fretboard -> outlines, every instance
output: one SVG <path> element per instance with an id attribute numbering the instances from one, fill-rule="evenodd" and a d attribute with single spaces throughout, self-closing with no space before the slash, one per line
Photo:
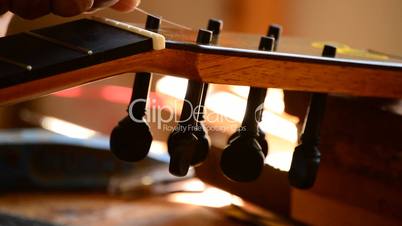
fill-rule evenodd
<path id="1" fill-rule="evenodd" d="M 4 37 L 0 39 L 0 88 L 4 88 L 58 74 L 64 72 L 86 67 L 93 65 L 136 54 L 142 52 L 149 51 L 153 49 L 152 39 L 141 35 L 92 20 L 85 19 L 46 28 Z"/>

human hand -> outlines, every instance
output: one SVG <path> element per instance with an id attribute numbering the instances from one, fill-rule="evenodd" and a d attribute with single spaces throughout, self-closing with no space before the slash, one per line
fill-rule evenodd
<path id="1" fill-rule="evenodd" d="M 140 2 L 140 0 L 0 0 L 0 15 L 4 14 L 5 12 L 10 11 L 26 19 L 33 19 L 52 13 L 61 16 L 65 17 L 74 16 L 82 13 L 100 8 L 110 7 L 120 11 L 129 11 L 134 9 Z"/>

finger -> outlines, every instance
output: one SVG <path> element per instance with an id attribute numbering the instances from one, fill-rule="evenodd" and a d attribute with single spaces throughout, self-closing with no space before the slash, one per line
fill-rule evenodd
<path id="1" fill-rule="evenodd" d="M 93 3 L 92 9 L 100 8 L 104 8 L 112 6 L 116 4 L 119 0 L 94 0 L 94 5 Z"/>
<path id="2" fill-rule="evenodd" d="M 9 0 L 9 9 L 14 13 L 25 19 L 33 19 L 46 15 L 50 13 L 50 0 L 29 0 L 31 1 L 23 0 Z"/>
<path id="3" fill-rule="evenodd" d="M 118 11 L 127 12 L 134 10 L 140 3 L 140 0 L 120 0 L 120 1 L 116 3 L 116 4 L 112 6 L 112 8 L 118 10 Z"/>
<path id="4" fill-rule="evenodd" d="M 0 0 L 0 15 L 2 15 L 8 11 L 9 11 L 9 0 Z"/>
<path id="5" fill-rule="evenodd" d="M 91 8 L 93 4 L 93 0 L 52 0 L 52 12 L 57 15 L 65 17 L 68 17 L 78 15 L 90 9 L 92 9 Z"/>

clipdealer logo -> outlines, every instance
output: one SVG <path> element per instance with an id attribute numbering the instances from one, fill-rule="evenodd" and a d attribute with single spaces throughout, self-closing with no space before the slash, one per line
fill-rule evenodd
<path id="1" fill-rule="evenodd" d="M 208 111 L 208 114 L 203 114 L 205 107 L 200 105 L 194 107 L 189 100 L 177 101 L 172 105 L 157 105 L 156 99 L 150 99 L 151 104 L 147 105 L 147 99 L 138 99 L 131 102 L 128 109 L 128 113 L 131 120 L 137 123 L 152 123 L 156 124 L 158 129 L 168 130 L 171 131 L 175 130 L 190 131 L 190 130 L 195 131 L 199 128 L 199 117 L 200 113 L 204 115 L 201 120 L 207 122 L 208 125 L 220 124 L 221 126 L 208 127 L 208 130 L 234 130 L 230 127 L 236 126 L 235 129 L 239 129 L 238 126 L 239 121 L 215 112 L 213 111 Z M 263 104 L 257 107 L 254 113 L 254 118 L 257 123 L 261 120 L 264 108 Z M 183 102 L 183 108 L 189 109 L 190 114 L 183 119 L 175 112 L 181 112 L 181 109 L 177 109 L 177 106 L 181 106 L 181 102 Z M 195 126 L 187 125 L 185 124 L 191 120 L 193 120 L 196 124 Z M 145 112 L 142 114 L 138 114 L 134 109 L 140 109 Z M 246 128 L 240 127 L 241 130 Z M 171 126 L 176 124 L 178 126 Z M 145 111 L 142 109 L 146 108 Z"/>

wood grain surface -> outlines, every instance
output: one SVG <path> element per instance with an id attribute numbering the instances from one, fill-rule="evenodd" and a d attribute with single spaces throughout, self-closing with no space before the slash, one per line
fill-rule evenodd
<path id="1" fill-rule="evenodd" d="M 200 80 L 211 83 L 281 88 L 291 90 L 336 93 L 358 96 L 388 97 L 395 98 L 402 97 L 402 70 L 384 70 L 376 68 L 356 67 L 292 61 L 285 62 L 272 59 L 246 58 L 239 56 L 228 56 L 223 54 L 207 53 L 195 53 L 187 50 L 171 49 L 155 51 L 140 54 L 89 67 L 6 88 L 0 90 L 0 104 L 11 103 L 34 98 L 64 89 L 124 73 L 131 72 L 148 71 Z"/>
<path id="2" fill-rule="evenodd" d="M 259 225 L 271 225 L 284 226 L 301 225 L 279 216 L 255 207 L 245 207 L 246 212 L 256 214 L 247 216 L 237 213 L 232 212 L 237 209 L 229 206 L 220 208 L 212 208 L 186 204 L 182 204 L 170 202 L 165 196 L 157 197 L 156 196 L 138 199 L 130 199 L 113 196 L 100 192 L 48 192 L 44 193 L 34 192 L 26 192 L 24 193 L 16 193 L 2 194 L 0 197 L 0 212 L 11 215 L 61 225 L 88 226 L 119 226 L 128 225 L 143 226 L 147 225 L 158 226 L 217 226 L 215 225 L 228 226 L 255 225 L 249 221 L 245 221 L 246 217 L 257 216 L 265 219 L 265 223 Z"/>
<path id="3" fill-rule="evenodd" d="M 394 59 L 395 63 L 374 61 L 353 61 L 357 59 L 367 59 L 355 56 L 339 55 L 343 57 L 353 58 L 353 60 L 342 59 L 334 61 L 317 58 L 320 49 L 313 48 L 310 42 L 297 39 L 285 39 L 280 45 L 279 51 L 308 54 L 295 56 L 287 53 L 268 55 L 253 52 L 243 53 L 238 50 L 228 49 L 222 50 L 211 47 L 191 45 L 177 48 L 172 45 L 168 49 L 143 53 L 115 60 L 89 67 L 52 76 L 6 88 L 0 89 L 0 104 L 13 103 L 45 95 L 53 92 L 124 73 L 145 71 L 171 75 L 200 80 L 211 83 L 265 87 L 273 87 L 291 90 L 336 93 L 357 96 L 366 96 L 398 98 L 402 97 L 402 65 Z M 259 36 L 241 34 L 223 33 L 220 42 L 220 46 L 233 47 L 244 49 L 256 49 Z M 190 42 L 195 39 L 195 31 L 182 31 L 162 29 L 162 33 L 169 39 L 181 42 Z"/>

